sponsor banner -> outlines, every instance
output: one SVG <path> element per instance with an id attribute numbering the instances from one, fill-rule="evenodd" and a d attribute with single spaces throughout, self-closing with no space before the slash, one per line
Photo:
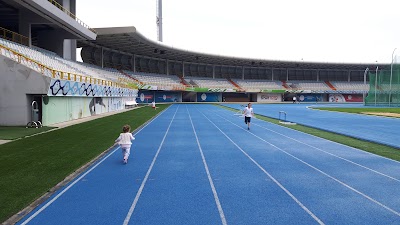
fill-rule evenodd
<path id="1" fill-rule="evenodd" d="M 51 79 L 50 85 L 48 91 L 48 96 L 67 96 L 90 97 L 136 97 L 138 90 L 103 85 L 93 84 L 83 82 L 79 82 L 66 80 L 55 79 Z"/>
<path id="2" fill-rule="evenodd" d="M 282 96 L 281 94 L 269 93 L 261 93 L 257 94 L 257 102 L 281 102 L 282 100 Z"/>
<path id="3" fill-rule="evenodd" d="M 147 84 L 140 86 L 140 88 L 138 89 L 145 90 L 157 90 L 158 87 L 154 85 L 148 85 Z"/>
<path id="4" fill-rule="evenodd" d="M 197 93 L 197 102 L 221 102 L 222 100 L 222 94 L 220 93 Z"/>
<path id="5" fill-rule="evenodd" d="M 363 102 L 363 96 L 359 94 L 329 94 L 329 102 Z"/>
<path id="6" fill-rule="evenodd" d="M 265 90 L 261 90 L 261 92 L 268 93 L 284 93 L 287 91 L 285 90 L 279 90 L 267 89 L 263 89 Z"/>
<path id="7" fill-rule="evenodd" d="M 136 102 L 139 103 L 150 103 L 154 101 L 154 93 L 152 92 L 145 92 L 141 91 L 138 93 L 138 97 L 136 98 Z"/>
<path id="8" fill-rule="evenodd" d="M 322 94 L 313 94 L 303 93 L 305 94 L 300 94 L 296 96 L 297 100 L 301 102 L 313 102 L 322 101 L 323 97 L 322 99 Z"/>
<path id="9" fill-rule="evenodd" d="M 245 91 L 249 93 L 253 93 L 262 92 L 262 90 L 260 89 L 245 89 Z"/>
<path id="10" fill-rule="evenodd" d="M 192 88 L 188 88 L 184 89 L 187 91 L 196 92 L 236 92 L 236 90 L 235 89 L 231 89 L 215 88 L 206 88 L 190 87 Z"/>
<path id="11" fill-rule="evenodd" d="M 345 90 L 347 91 L 341 90 L 288 90 L 285 92 L 294 93 L 327 93 L 325 94 L 333 93 L 350 94 L 361 94 L 366 93 L 369 91 L 357 90 Z"/>
<path id="12" fill-rule="evenodd" d="M 182 102 L 182 100 L 181 93 L 177 92 L 156 92 L 155 95 L 155 102 Z"/>

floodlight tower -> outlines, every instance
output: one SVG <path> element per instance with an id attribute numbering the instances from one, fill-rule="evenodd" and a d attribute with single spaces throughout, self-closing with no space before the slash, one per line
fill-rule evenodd
<path id="1" fill-rule="evenodd" d="M 162 0 L 156 0 L 157 2 L 157 14 L 156 19 L 157 29 L 157 33 L 158 41 L 162 42 L 163 41 L 162 26 Z"/>

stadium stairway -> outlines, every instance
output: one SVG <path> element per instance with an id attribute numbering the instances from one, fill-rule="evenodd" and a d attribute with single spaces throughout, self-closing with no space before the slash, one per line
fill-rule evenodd
<path id="1" fill-rule="evenodd" d="M 136 77 L 131 76 L 124 71 L 122 70 L 118 70 L 121 74 L 125 75 L 128 79 L 132 79 L 137 83 L 143 85 L 143 82 L 140 81 L 135 78 Z"/>
<path id="2" fill-rule="evenodd" d="M 287 81 L 280 81 L 282 82 L 282 86 L 286 89 L 291 89 L 286 82 Z"/>
<path id="3" fill-rule="evenodd" d="M 234 86 L 241 92 L 244 92 L 245 90 L 235 82 L 231 79 L 228 79 L 229 82 Z"/>
<path id="4" fill-rule="evenodd" d="M 329 81 L 325 81 L 326 84 L 333 90 L 337 90 Z"/>
<path id="5" fill-rule="evenodd" d="M 187 82 L 183 77 L 179 77 L 181 81 L 180 83 L 184 85 L 185 87 L 192 86 L 192 85 Z"/>

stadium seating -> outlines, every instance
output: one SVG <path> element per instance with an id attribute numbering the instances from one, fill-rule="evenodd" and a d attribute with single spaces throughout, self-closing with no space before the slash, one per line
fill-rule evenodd
<path id="1" fill-rule="evenodd" d="M 355 90 L 368 91 L 369 89 L 369 83 L 364 84 L 364 82 L 331 82 L 334 87 L 338 90 L 344 91 Z"/>
<path id="2" fill-rule="evenodd" d="M 288 81 L 287 84 L 291 89 L 296 90 L 312 90 L 321 91 L 332 90 L 327 84 L 323 82 L 313 81 Z"/>
<path id="3" fill-rule="evenodd" d="M 180 78 L 174 75 L 163 75 L 159 74 L 143 73 L 135 73 L 131 71 L 126 70 L 122 71 L 135 79 L 145 84 L 156 86 L 160 89 L 165 89 L 167 90 L 173 88 L 171 89 L 178 90 L 184 90 L 186 86 L 182 84 Z"/>
<path id="4" fill-rule="evenodd" d="M 9 48 L 16 52 L 20 53 L 28 58 L 33 60 L 52 69 L 64 72 L 76 74 L 85 76 L 91 78 L 95 78 L 113 81 L 116 82 L 120 81 L 120 78 L 126 77 L 118 71 L 114 69 L 105 69 L 92 65 L 84 63 L 67 60 L 49 51 L 36 47 L 32 47 L 32 48 L 13 42 L 4 39 L 0 39 L 0 44 Z M 21 62 L 25 65 L 39 72 L 43 72 L 39 65 L 37 63 L 27 62 Z M 2 54 L 17 61 L 18 61 L 15 55 L 11 54 L 11 52 L 2 49 Z M 43 75 L 49 76 L 53 75 L 50 73 L 46 73 Z"/>
<path id="5" fill-rule="evenodd" d="M 127 81 L 135 83 L 145 84 L 155 86 L 159 89 L 168 90 L 185 90 L 186 86 L 182 82 L 180 78 L 174 75 L 167 75 L 144 73 L 136 73 L 127 70 L 123 71 L 119 71 L 115 69 L 107 68 L 103 68 L 90 64 L 68 60 L 65 59 L 52 52 L 36 47 L 31 48 L 11 41 L 0 38 L 0 44 L 9 48 L 27 57 L 28 59 L 20 58 L 12 52 L 1 48 L 1 54 L 20 62 L 29 67 L 47 76 L 54 76 L 59 77 L 58 73 L 55 75 L 48 71 L 44 71 L 42 67 L 37 63 L 39 63 L 55 70 L 85 76 L 89 78 L 108 80 L 115 82 L 122 82 Z M 235 79 L 231 82 L 226 79 L 216 79 L 201 77 L 184 77 L 185 81 L 189 84 L 203 88 L 237 89 L 232 82 L 236 83 L 240 87 L 246 91 L 258 92 L 262 90 L 280 90 L 284 89 L 293 90 L 306 90 L 321 91 L 334 90 L 324 82 L 320 81 L 287 81 L 285 86 L 281 81 L 249 80 Z M 330 82 L 334 88 L 339 91 L 369 91 L 369 85 L 362 82 Z"/>
<path id="6" fill-rule="evenodd" d="M 284 89 L 281 81 L 273 81 L 253 80 L 242 80 L 234 79 L 236 80 L 232 80 L 236 83 L 241 87 L 246 90 L 280 90 Z"/>
<path id="7" fill-rule="evenodd" d="M 233 89 L 235 88 L 232 83 L 225 79 L 216 79 L 197 77 L 185 77 L 185 79 L 196 84 L 198 87 L 203 88 L 214 88 L 229 89 Z"/>

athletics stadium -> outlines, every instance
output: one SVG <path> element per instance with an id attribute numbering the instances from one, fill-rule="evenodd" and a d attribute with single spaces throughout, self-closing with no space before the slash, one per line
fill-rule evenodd
<path id="1" fill-rule="evenodd" d="M 328 63 L 306 61 L 268 60 L 221 55 L 176 48 L 148 38 L 133 26 L 92 28 L 76 16 L 76 0 L 0 0 L 0 221 L 7 224 L 224 224 L 400 224 L 400 110 L 400 74 L 398 64 Z M 134 138 L 128 163 L 122 163 L 121 147 L 114 142 L 125 125 L 130 125 Z M 251 102 L 254 112 L 250 125 L 244 123 L 243 109 Z M 76 60 L 77 48 L 81 48 L 82 63 Z"/>

